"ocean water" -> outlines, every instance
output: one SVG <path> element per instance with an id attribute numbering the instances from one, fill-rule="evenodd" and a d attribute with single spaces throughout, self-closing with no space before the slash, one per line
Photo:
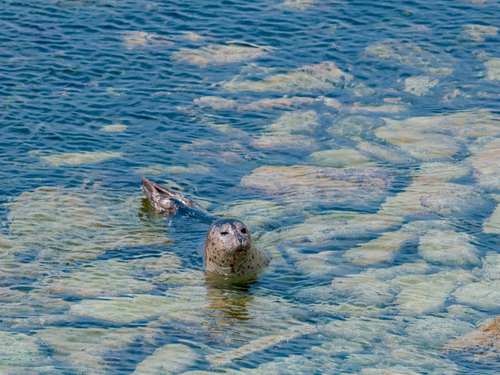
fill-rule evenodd
<path id="1" fill-rule="evenodd" d="M 242 1 L 45 1 L 25 2 L 4 1 L 0 5 L 0 177 L 0 373 L 5 374 L 366 374 L 496 374 L 499 357 L 494 345 L 457 347 L 457 339 L 500 315 L 500 166 L 500 69 L 499 34 L 500 4 L 493 0 L 375 2 L 314 0 Z M 252 283 L 241 285 L 215 283 L 206 275 L 196 249 L 206 236 L 207 225 L 190 218 L 158 216 L 139 190 L 142 176 L 179 190 L 217 216 L 240 218 L 250 227 L 255 243 L 272 257 L 272 264 Z"/>

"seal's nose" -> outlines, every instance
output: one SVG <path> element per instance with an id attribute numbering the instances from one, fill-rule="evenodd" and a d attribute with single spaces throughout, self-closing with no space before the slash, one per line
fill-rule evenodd
<path id="1" fill-rule="evenodd" d="M 244 236 L 241 235 L 237 238 L 239 246 L 238 250 L 246 250 L 249 244 L 248 239 Z"/>

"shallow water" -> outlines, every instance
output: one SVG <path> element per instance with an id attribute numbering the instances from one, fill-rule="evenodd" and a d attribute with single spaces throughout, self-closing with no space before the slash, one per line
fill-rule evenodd
<path id="1" fill-rule="evenodd" d="M 495 374 L 498 357 L 455 355 L 441 349 L 449 340 L 471 331 L 500 314 L 500 207 L 500 58 L 498 50 L 500 5 L 490 0 L 387 2 L 300 0 L 249 2 L 47 1 L 0 4 L 2 23 L 0 81 L 0 177 L 0 260 L 1 270 L 0 369 L 5 374 L 165 374 L 214 372 L 236 374 Z M 225 285 L 206 278 L 196 248 L 204 239 L 208 226 L 190 218 L 158 216 L 139 191 L 142 176 L 180 190 L 217 215 L 241 218 L 251 228 L 255 242 L 274 258 L 270 266 L 249 285 Z"/>

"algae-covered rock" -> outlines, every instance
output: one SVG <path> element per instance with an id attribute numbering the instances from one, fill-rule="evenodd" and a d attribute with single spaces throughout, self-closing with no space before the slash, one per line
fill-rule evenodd
<path id="1" fill-rule="evenodd" d="M 387 198 L 383 204 L 379 214 L 407 217 L 421 217 L 436 218 L 465 216 L 472 211 L 476 210 L 480 207 L 484 207 L 490 203 L 481 191 L 470 186 L 451 183 L 416 181 L 403 191 L 395 196 Z"/>
<path id="2" fill-rule="evenodd" d="M 487 79 L 492 80 L 500 80 L 500 58 L 494 58 L 489 60 L 484 63 L 487 70 Z"/>
<path id="3" fill-rule="evenodd" d="M 113 125 L 108 125 L 101 128 L 100 130 L 106 132 L 122 132 L 126 130 L 127 128 L 127 126 L 126 125 L 118 124 L 111 124 Z"/>
<path id="4" fill-rule="evenodd" d="M 335 137 L 341 137 L 350 138 L 366 136 L 368 134 L 372 133 L 374 129 L 384 125 L 384 121 L 380 119 L 371 117 L 363 116 L 349 116 L 351 117 L 344 118 L 342 117 L 339 119 L 334 120 L 333 125 L 327 129 L 328 133 Z"/>
<path id="5" fill-rule="evenodd" d="M 429 89 L 435 86 L 439 83 L 439 79 L 434 79 L 436 80 L 430 81 L 430 76 L 416 76 L 405 79 L 405 91 L 418 96 L 424 95 L 428 93 Z"/>
<path id="6" fill-rule="evenodd" d="M 475 279 L 469 272 L 459 269 L 450 271 L 443 271 L 435 274 L 427 275 L 421 275 L 403 276 L 392 279 L 391 284 L 402 289 L 394 302 L 399 310 L 414 313 L 421 314 L 440 310 L 453 291 L 462 285 L 467 284 L 464 288 L 475 284 L 471 284 Z"/>
<path id="7" fill-rule="evenodd" d="M 478 180 L 478 185 L 484 189 L 495 190 L 500 190 L 500 167 L 498 161 L 500 157 L 500 139 L 494 139 L 479 148 L 472 148 L 473 155 L 466 159 L 475 169 L 474 175 Z"/>
<path id="8" fill-rule="evenodd" d="M 349 82 L 353 77 L 349 74 L 342 71 L 332 62 L 322 62 L 324 63 L 309 66 L 305 66 L 293 72 L 270 76 L 261 80 L 240 80 L 238 75 L 233 80 L 221 83 L 224 88 L 233 91 L 278 91 L 282 92 L 315 90 L 324 91 L 331 89 L 344 82 Z"/>
<path id="9" fill-rule="evenodd" d="M 471 41 L 478 42 L 484 41 L 485 37 L 490 35 L 494 35 L 498 34 L 498 27 L 480 25 L 476 24 L 470 24 L 464 26 L 464 32 Z"/>
<path id="10" fill-rule="evenodd" d="M 35 337 L 20 333 L 8 332 L 0 331 L 0 339 L 2 344 L 0 346 L 0 372 L 3 374 L 26 374 L 39 373 L 35 370 L 40 367 L 42 370 L 40 373 L 51 373 L 42 369 L 43 367 L 50 365 L 52 361 L 45 350 L 40 347 Z"/>
<path id="11" fill-rule="evenodd" d="M 420 243 L 418 248 L 418 252 L 420 256 L 431 264 L 453 266 L 481 266 L 481 262 L 478 249 L 471 243 L 475 240 L 472 236 L 465 233 L 460 233 L 450 230 L 445 231 L 437 230 L 429 230 L 424 236 L 420 237 Z"/>
<path id="12" fill-rule="evenodd" d="M 414 181 L 431 183 L 436 182 L 446 182 L 455 181 L 471 174 L 472 172 L 472 166 L 465 163 L 454 164 L 456 163 L 446 163 L 434 162 L 432 163 L 423 163 L 412 173 Z"/>
<path id="13" fill-rule="evenodd" d="M 309 161 L 314 165 L 328 167 L 346 167 L 353 166 L 366 165 L 370 163 L 370 159 L 365 156 L 358 151 L 352 149 L 344 148 L 342 149 L 326 150 L 314 153 L 309 156 Z"/>
<path id="14" fill-rule="evenodd" d="M 382 234 L 382 236 L 363 244 L 356 248 L 346 251 L 343 256 L 346 259 L 352 264 L 364 266 L 382 263 L 392 263 L 395 259 L 399 251 L 404 245 L 407 242 L 415 238 L 415 234 L 404 231 L 396 231 Z"/>
<path id="15" fill-rule="evenodd" d="M 236 107 L 237 103 L 236 101 L 216 96 L 207 96 L 194 99 L 194 102 L 201 107 L 210 107 L 215 110 L 224 109 L 231 109 Z"/>
<path id="16" fill-rule="evenodd" d="M 101 261 L 95 262 L 89 265 L 81 266 L 70 272 L 64 272 L 54 273 L 41 283 L 45 288 L 53 291 L 57 294 L 75 294 L 86 297 L 102 295 L 111 296 L 125 294 L 145 292 L 153 289 L 155 285 L 145 280 L 141 280 L 141 272 L 145 269 L 151 268 L 160 271 L 156 265 L 164 259 L 158 258 L 149 258 L 148 261 L 154 264 L 150 266 L 146 264 L 113 260 Z M 168 254 L 169 261 L 163 262 L 163 266 L 161 272 L 168 270 L 175 270 L 180 264 L 180 260 L 174 255 Z"/>
<path id="17" fill-rule="evenodd" d="M 198 358 L 197 352 L 188 346 L 181 344 L 169 344 L 155 350 L 153 354 L 144 359 L 136 368 L 132 375 L 166 375 L 178 373 L 194 365 Z"/>
<path id="18" fill-rule="evenodd" d="M 413 339 L 418 339 L 419 343 L 422 345 L 434 347 L 440 347 L 452 338 L 470 331 L 474 329 L 474 326 L 470 323 L 455 319 L 446 318 L 431 316 L 426 316 L 426 317 L 413 320 L 405 330 Z"/>
<path id="19" fill-rule="evenodd" d="M 198 322 L 203 321 L 203 315 L 201 310 L 206 304 L 205 298 L 206 292 L 206 288 L 195 286 L 190 286 L 170 290 L 167 295 L 132 295 L 129 297 L 114 297 L 106 299 L 85 300 L 71 306 L 69 314 L 80 316 L 86 316 L 121 323 L 126 323 L 154 316 L 158 316 L 163 321 L 178 320 L 184 322 Z"/>
<path id="20" fill-rule="evenodd" d="M 206 359 L 214 366 L 221 366 L 229 364 L 232 361 L 252 353 L 266 349 L 279 344 L 280 342 L 296 339 L 306 334 L 316 333 L 317 329 L 313 326 L 309 325 L 300 325 L 288 329 L 277 334 L 257 339 L 239 348 L 233 350 L 229 350 L 210 355 Z"/>
<path id="21" fill-rule="evenodd" d="M 466 303 L 480 309 L 492 309 L 497 308 L 500 303 L 500 280 L 496 280 L 492 281 L 484 281 L 468 284 L 456 290 L 453 294 L 457 302 Z"/>
<path id="22" fill-rule="evenodd" d="M 440 264 L 438 258 L 444 262 L 448 261 L 450 262 L 454 261 L 462 264 L 462 262 L 473 261 L 475 265 L 480 264 L 475 248 L 468 241 L 473 239 L 465 234 L 461 235 L 454 232 L 448 222 L 441 220 L 426 220 L 424 221 L 416 221 L 403 225 L 398 231 L 383 233 L 381 236 L 345 252 L 343 257 L 351 263 L 357 265 L 373 265 L 381 263 L 393 263 L 402 248 L 411 241 L 415 241 L 419 238 L 424 238 L 424 242 L 423 249 L 430 252 L 431 248 L 429 241 L 435 240 L 439 244 L 443 246 L 442 239 L 436 239 L 436 233 L 455 233 L 455 238 L 448 240 L 451 242 L 456 241 L 450 246 L 457 245 L 461 245 L 461 251 L 468 255 L 467 261 L 461 258 L 464 254 L 446 254 L 449 258 L 440 253 L 441 259 L 436 253 L 430 254 L 422 250 L 424 255 L 436 264 Z M 387 216 L 395 218 L 393 227 L 397 227 L 403 221 L 401 216 Z M 380 212 L 372 216 L 374 219 L 385 212 L 382 209 Z M 391 229 L 388 227 L 381 230 Z"/>
<path id="23" fill-rule="evenodd" d="M 376 160 L 390 162 L 391 164 L 398 163 L 404 163 L 413 162 L 415 159 L 408 153 L 399 149 L 394 146 L 381 143 L 377 143 L 371 142 L 363 141 L 359 142 L 356 148 L 363 152 L 363 154 L 368 156 Z"/>
<path id="24" fill-rule="evenodd" d="M 496 252 L 489 252 L 482 260 L 483 268 L 476 268 L 474 271 L 474 275 L 482 278 L 488 280 L 500 280 L 500 254 Z"/>
<path id="25" fill-rule="evenodd" d="M 475 330 L 465 334 L 448 342 L 443 348 L 444 351 L 451 353 L 458 353 L 462 359 L 475 362 L 496 361 L 500 358 L 500 318 L 495 318 L 486 324 Z"/>
<path id="26" fill-rule="evenodd" d="M 380 105 L 373 105 L 369 106 L 358 103 L 355 103 L 352 105 L 343 106 L 339 109 L 339 113 L 344 114 L 372 115 L 381 114 L 395 114 L 403 112 L 407 110 L 407 107 L 399 105 L 390 104 Z"/>
<path id="27" fill-rule="evenodd" d="M 54 358 L 71 370 L 81 374 L 100 374 L 104 375 L 109 373 L 112 369 L 108 360 L 106 360 L 109 355 L 129 347 L 138 341 L 144 344 L 150 345 L 154 342 L 155 336 L 160 334 L 160 331 L 149 328 L 133 327 L 135 328 L 82 328 L 58 327 L 56 328 L 49 328 L 39 331 L 35 336 L 38 342 L 49 348 L 53 353 Z"/>
<path id="28" fill-rule="evenodd" d="M 235 41 L 233 41 L 226 44 L 211 44 L 206 47 L 195 49 L 183 48 L 176 52 L 172 53 L 172 60 L 185 62 L 193 64 L 198 64 L 202 65 L 219 63 L 232 63 L 255 59 L 266 55 L 273 48 L 269 47 L 258 46 L 250 43 Z"/>
<path id="29" fill-rule="evenodd" d="M 302 206 L 308 202 L 315 203 L 327 200 L 341 206 L 354 207 L 358 210 L 379 203 L 387 194 L 395 178 L 394 173 L 378 168 L 346 168 L 342 169 L 299 166 L 286 167 L 270 166 L 265 166 L 254 170 L 252 174 L 242 178 L 241 185 L 250 188 L 262 190 L 272 196 L 281 197 L 287 201 L 295 200 L 299 197 Z"/>
<path id="30" fill-rule="evenodd" d="M 281 5 L 297 10 L 304 10 L 314 5 L 315 1 L 313 0 L 285 0 L 285 2 Z"/>
<path id="31" fill-rule="evenodd" d="M 35 157 L 39 157 L 49 163 L 57 167 L 61 166 L 70 165 L 75 165 L 98 162 L 112 158 L 117 158 L 122 157 L 122 153 L 114 152 L 91 152 L 71 153 L 53 154 L 49 154 L 39 151 L 31 151 L 30 155 Z"/>
<path id="32" fill-rule="evenodd" d="M 387 39 L 366 47 L 365 52 L 365 56 L 372 59 L 379 59 L 385 61 L 393 67 L 399 64 L 403 64 L 428 73 L 433 74 L 448 75 L 452 73 L 455 62 L 452 56 L 441 51 L 431 50 L 436 48 L 429 45 L 418 45 L 412 42 L 408 39 L 404 40 L 392 39 Z"/>
<path id="33" fill-rule="evenodd" d="M 149 33 L 142 31 L 128 31 L 121 34 L 121 35 L 124 40 L 124 43 L 127 49 L 131 50 L 139 46 L 169 46 L 173 44 L 167 37 L 153 33 Z"/>
<path id="34" fill-rule="evenodd" d="M 392 301 L 399 290 L 398 288 L 376 277 L 376 274 L 366 272 L 359 274 L 336 278 L 332 282 L 332 288 L 338 293 L 347 297 L 356 298 L 357 301 L 368 303 L 388 303 Z"/>
<path id="35" fill-rule="evenodd" d="M 283 98 L 275 99 L 264 99 L 251 103 L 247 105 L 239 106 L 237 111 L 259 111 L 263 109 L 286 109 L 294 107 L 300 107 L 309 105 L 320 99 L 316 99 L 307 97 L 298 97 L 296 96 L 289 98 L 285 95 Z"/>
<path id="36" fill-rule="evenodd" d="M 166 173 L 173 174 L 203 174 L 212 172 L 212 169 L 206 166 L 198 164 L 194 164 L 186 166 L 176 165 L 168 165 L 154 164 L 149 166 L 144 167 L 134 168 L 135 172 L 143 176 L 152 176 Z"/>
<path id="37" fill-rule="evenodd" d="M 283 115 L 274 123 L 267 127 L 267 131 L 274 133 L 283 134 L 294 134 L 302 132 L 311 132 L 319 125 L 318 123 L 319 117 L 315 111 L 312 110 L 308 111 L 298 111 L 287 113 Z"/>
<path id="38" fill-rule="evenodd" d="M 108 250 L 126 247 L 168 243 L 161 220 L 142 219 L 138 216 L 141 205 L 139 194 L 122 198 L 119 194 L 114 195 L 97 187 L 82 188 L 41 187 L 33 191 L 25 192 L 5 204 L 9 211 L 7 219 L 10 231 L 9 237 L 15 245 L 9 250 L 14 253 L 31 253 L 39 259 L 64 264 L 94 258 Z"/>
<path id="39" fill-rule="evenodd" d="M 214 215 L 237 218 L 244 221 L 249 227 L 267 227 L 271 225 L 273 221 L 280 218 L 286 207 L 270 201 L 260 200 L 238 200 L 222 207 L 218 211 L 214 211 Z"/>
<path id="40" fill-rule="evenodd" d="M 375 130 L 375 135 L 385 141 L 397 145 L 401 149 L 408 152 L 413 156 L 425 160 L 430 160 L 438 158 L 449 158 L 456 154 L 460 149 L 460 144 L 456 137 L 465 137 L 476 138 L 482 136 L 496 136 L 500 134 L 500 127 L 495 123 L 497 118 L 496 116 L 484 111 L 477 112 L 466 112 L 448 115 L 444 115 L 424 117 L 416 117 L 401 121 L 389 119 L 385 119 L 387 125 L 379 128 Z"/>

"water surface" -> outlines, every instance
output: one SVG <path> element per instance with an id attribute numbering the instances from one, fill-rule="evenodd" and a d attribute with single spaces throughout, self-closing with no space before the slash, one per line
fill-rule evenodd
<path id="1" fill-rule="evenodd" d="M 497 1 L 381 2 L 288 0 L 284 2 L 72 1 L 4 2 L 0 7 L 1 31 L 0 102 L 0 177 L 1 337 L 0 367 L 5 374 L 154 374 L 199 372 L 289 374 L 496 374 L 495 359 L 451 354 L 440 349 L 451 339 L 471 331 L 500 314 L 499 196 L 500 104 L 499 5 Z M 208 226 L 190 218 L 158 216 L 139 191 L 142 176 L 182 191 L 215 214 L 243 219 L 251 229 L 256 243 L 274 258 L 271 265 L 251 285 L 219 285 L 206 278 L 196 248 L 204 239 Z"/>

